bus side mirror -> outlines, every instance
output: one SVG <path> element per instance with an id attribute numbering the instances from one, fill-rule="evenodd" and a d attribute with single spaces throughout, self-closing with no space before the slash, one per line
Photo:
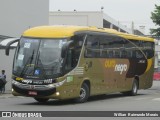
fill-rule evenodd
<path id="1" fill-rule="evenodd" d="M 61 57 L 64 58 L 65 58 L 65 57 L 67 53 L 65 52 L 67 52 L 69 47 L 73 42 L 74 41 L 70 41 L 66 43 L 62 46 L 61 51 Z"/>
<path id="2" fill-rule="evenodd" d="M 14 43 L 18 42 L 20 39 L 15 39 L 15 40 L 8 42 L 5 49 L 5 53 L 8 57 L 9 56 L 10 46 Z"/>

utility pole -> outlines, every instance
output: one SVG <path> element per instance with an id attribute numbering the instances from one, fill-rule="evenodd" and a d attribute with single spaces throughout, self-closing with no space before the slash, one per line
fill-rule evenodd
<path id="1" fill-rule="evenodd" d="M 102 5 L 101 8 L 101 12 L 103 12 L 104 7 Z"/>

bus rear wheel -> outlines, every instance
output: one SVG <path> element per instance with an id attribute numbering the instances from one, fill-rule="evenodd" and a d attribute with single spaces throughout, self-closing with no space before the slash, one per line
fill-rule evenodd
<path id="1" fill-rule="evenodd" d="M 132 96 L 133 96 L 137 95 L 138 87 L 138 81 L 136 80 L 134 80 L 132 86 L 132 90 L 128 93 Z"/>
<path id="2" fill-rule="evenodd" d="M 138 87 L 138 81 L 136 80 L 134 80 L 132 86 L 131 91 L 123 92 L 124 95 L 136 96 L 137 95 Z"/>
<path id="3" fill-rule="evenodd" d="M 77 98 L 74 100 L 78 103 L 83 103 L 87 101 L 89 97 L 89 88 L 87 84 L 85 83 L 83 83 L 80 89 L 80 93 L 78 98 Z"/>
<path id="4" fill-rule="evenodd" d="M 41 103 L 44 103 L 48 101 L 50 99 L 44 98 L 34 98 L 35 100 Z"/>

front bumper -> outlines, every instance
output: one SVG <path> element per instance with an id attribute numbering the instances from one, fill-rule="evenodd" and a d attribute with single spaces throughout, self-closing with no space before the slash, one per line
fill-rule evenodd
<path id="1" fill-rule="evenodd" d="M 13 93 L 12 91 L 13 95 L 29 96 L 34 97 L 43 97 L 50 96 L 56 93 L 56 88 L 62 85 L 65 81 L 64 79 L 64 81 L 52 84 L 44 85 L 37 85 L 25 84 L 18 82 L 14 80 L 12 80 L 12 85 Z M 32 95 L 28 93 L 30 92 L 35 92 L 36 94 L 37 95 Z"/>
<path id="2" fill-rule="evenodd" d="M 19 86 L 13 85 L 12 83 L 12 89 L 16 92 L 22 95 L 26 96 L 33 96 L 35 95 L 30 95 L 29 92 L 30 91 L 38 93 L 36 94 L 36 98 L 37 97 L 49 96 L 55 93 L 56 93 L 56 88 L 48 89 L 49 90 L 44 90 L 30 89 L 26 89 Z"/>

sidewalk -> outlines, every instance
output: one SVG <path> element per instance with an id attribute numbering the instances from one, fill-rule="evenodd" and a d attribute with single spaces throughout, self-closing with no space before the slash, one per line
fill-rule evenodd
<path id="1" fill-rule="evenodd" d="M 11 93 L 11 91 L 10 90 L 6 90 L 5 93 L 0 93 L 0 99 L 9 98 L 10 97 L 14 97 Z"/>

